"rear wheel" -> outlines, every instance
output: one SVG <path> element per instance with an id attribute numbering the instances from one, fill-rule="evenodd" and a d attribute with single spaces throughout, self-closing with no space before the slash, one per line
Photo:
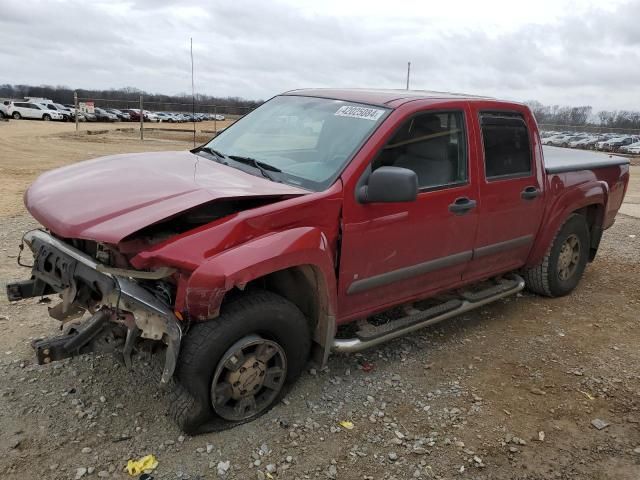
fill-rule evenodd
<path id="1" fill-rule="evenodd" d="M 48 114 L 44 114 L 42 118 L 43 121 L 50 121 L 51 119 L 50 115 Z"/>
<path id="2" fill-rule="evenodd" d="M 541 264 L 527 270 L 524 276 L 528 289 L 539 294 L 552 297 L 564 296 L 571 292 L 578 284 L 582 276 L 588 260 L 590 244 L 589 229 L 584 216 L 573 213 L 560 229 L 545 256 Z"/>
<path id="3" fill-rule="evenodd" d="M 17 120 L 21 119 L 21 115 L 20 113 L 16 111 L 17 112 L 13 112 L 12 117 L 16 120 Z"/>
<path id="4" fill-rule="evenodd" d="M 306 319 L 299 309 L 286 299 L 267 291 L 254 291 L 238 297 L 225 306 L 218 318 L 194 325 L 183 339 L 176 372 L 176 384 L 170 400 L 170 413 L 181 429 L 190 434 L 194 434 L 226 429 L 252 420 L 262 415 L 275 405 L 284 394 L 287 386 L 297 379 L 309 358 L 311 339 L 309 326 Z"/>

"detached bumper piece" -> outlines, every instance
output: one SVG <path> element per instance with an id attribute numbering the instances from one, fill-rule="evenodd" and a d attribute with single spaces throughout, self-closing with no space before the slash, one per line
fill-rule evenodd
<path id="1" fill-rule="evenodd" d="M 139 337 L 163 342 L 166 346 L 165 364 L 160 382 L 166 384 L 173 375 L 179 351 L 182 332 L 172 309 L 148 290 L 129 277 L 102 271 L 102 265 L 88 255 L 41 230 L 27 232 L 23 239 L 33 252 L 34 260 L 31 279 L 7 285 L 7 295 L 10 301 L 59 293 L 63 302 L 49 310 L 51 316 L 63 322 L 81 316 L 87 311 L 96 312 L 80 325 L 62 336 L 35 341 L 33 345 L 39 363 L 45 363 L 99 350 L 104 351 L 106 345 L 100 343 L 100 338 L 116 330 L 124 331 L 125 341 L 108 342 L 107 349 L 122 346 L 125 363 L 129 365 L 134 342 Z"/>
<path id="2" fill-rule="evenodd" d="M 95 349 L 92 341 L 102 333 L 111 314 L 106 310 L 101 310 L 95 314 L 87 321 L 83 324 L 83 328 L 61 336 L 33 341 L 32 346 L 36 353 L 37 360 L 40 365 L 95 351 Z"/>

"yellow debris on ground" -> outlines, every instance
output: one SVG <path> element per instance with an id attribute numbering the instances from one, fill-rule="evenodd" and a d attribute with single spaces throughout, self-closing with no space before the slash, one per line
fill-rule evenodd
<path id="1" fill-rule="evenodd" d="M 155 469 L 158 465 L 158 461 L 154 455 L 150 454 L 143 457 L 138 460 L 129 460 L 127 464 L 126 468 L 130 476 L 136 476 L 146 471 L 150 471 Z"/>
<path id="2" fill-rule="evenodd" d="M 352 422 L 348 421 L 341 421 L 339 424 L 344 428 L 348 430 L 352 430 L 354 428 L 354 424 Z"/>

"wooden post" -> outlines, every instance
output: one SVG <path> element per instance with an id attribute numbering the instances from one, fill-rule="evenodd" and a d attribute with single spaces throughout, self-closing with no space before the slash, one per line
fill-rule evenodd
<path id="1" fill-rule="evenodd" d="M 140 95 L 140 123 L 140 139 L 143 140 L 144 138 L 144 133 L 143 135 L 144 127 L 144 122 L 143 101 L 143 95 Z"/>
<path id="2" fill-rule="evenodd" d="M 77 92 L 74 92 L 74 96 L 75 116 L 75 127 L 76 133 L 78 132 L 79 128 L 79 118 L 78 120 L 79 108 L 78 97 Z"/>

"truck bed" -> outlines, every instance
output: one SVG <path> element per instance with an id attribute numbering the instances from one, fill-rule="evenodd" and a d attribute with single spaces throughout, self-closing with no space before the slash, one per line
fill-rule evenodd
<path id="1" fill-rule="evenodd" d="M 601 168 L 610 166 L 621 165 L 625 165 L 630 163 L 628 158 L 623 157 L 608 153 L 594 151 L 573 149 L 549 146 L 544 146 L 543 149 L 546 172 L 550 174 L 581 170 Z"/>

